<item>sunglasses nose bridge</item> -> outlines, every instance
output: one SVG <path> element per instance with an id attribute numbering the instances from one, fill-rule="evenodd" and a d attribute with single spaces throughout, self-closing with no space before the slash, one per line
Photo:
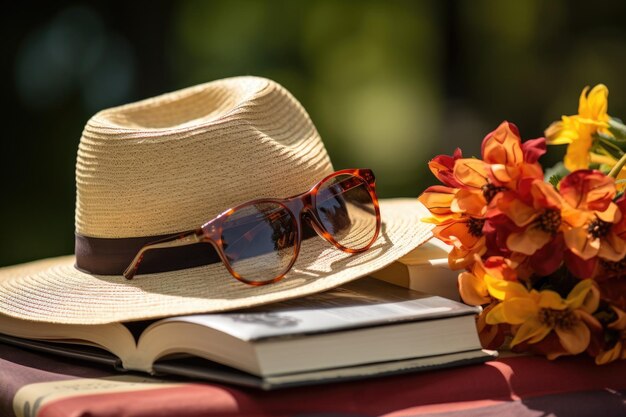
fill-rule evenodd
<path id="1" fill-rule="evenodd" d="M 219 239 L 218 230 L 216 219 L 214 219 L 202 225 L 201 229 L 203 233 L 203 240 L 206 241 L 211 241 L 211 240 L 215 241 Z"/>
<path id="2" fill-rule="evenodd" d="M 327 233 L 323 227 L 320 223 L 317 217 L 313 212 L 311 205 L 307 207 L 303 208 L 301 215 L 302 221 L 305 221 L 315 232 L 318 236 L 328 241 Z"/>

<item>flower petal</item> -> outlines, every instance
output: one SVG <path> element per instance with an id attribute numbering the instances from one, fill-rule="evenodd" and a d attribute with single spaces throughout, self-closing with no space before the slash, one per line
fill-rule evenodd
<path id="1" fill-rule="evenodd" d="M 572 207 L 568 204 L 564 203 L 561 210 L 561 218 L 562 224 L 572 227 L 580 228 L 584 227 L 586 223 L 596 218 L 594 212 L 584 210 L 580 210 Z"/>
<path id="2" fill-rule="evenodd" d="M 538 307 L 543 308 L 554 310 L 565 310 L 568 306 L 558 293 L 554 291 L 550 290 L 543 290 L 539 292 Z"/>
<path id="3" fill-rule="evenodd" d="M 517 281 L 517 274 L 510 259 L 499 256 L 492 256 L 479 263 L 477 263 L 474 269 L 475 275 L 483 277 L 487 274 L 493 277 L 510 281 Z"/>
<path id="4" fill-rule="evenodd" d="M 490 298 L 486 285 L 482 279 L 471 273 L 467 272 L 463 272 L 458 276 L 459 290 L 462 299 L 466 304 L 479 306 L 490 302 Z"/>
<path id="5" fill-rule="evenodd" d="M 475 262 L 475 255 L 481 256 L 486 252 L 485 241 L 485 236 L 479 238 L 471 245 L 463 245 L 461 241 L 452 240 L 453 249 L 450 252 L 448 256 L 448 262 L 450 269 L 457 270 L 467 268 Z"/>
<path id="6" fill-rule="evenodd" d="M 526 322 L 536 315 L 537 311 L 536 305 L 534 303 L 531 299 L 518 297 L 506 301 L 495 305 L 486 317 L 486 322 L 489 324 L 508 323 L 509 324 L 518 325 Z"/>
<path id="7" fill-rule="evenodd" d="M 584 279 L 579 282 L 570 292 L 567 297 L 566 302 L 570 309 L 576 309 L 581 308 L 589 313 L 594 313 L 598 307 L 600 299 L 598 290 L 595 285 L 594 281 L 591 279 Z"/>
<path id="8" fill-rule="evenodd" d="M 610 363 L 616 360 L 620 359 L 621 354 L 623 347 L 623 342 L 617 342 L 612 348 L 606 351 L 603 351 L 598 354 L 595 359 L 595 363 L 598 365 L 602 365 Z"/>
<path id="9" fill-rule="evenodd" d="M 446 243 L 459 246 L 464 245 L 462 246 L 473 247 L 481 237 L 472 235 L 469 231 L 467 218 L 462 219 L 457 221 L 450 221 L 436 227 L 433 232 L 437 237 L 445 241 Z"/>
<path id="10" fill-rule="evenodd" d="M 511 348 L 518 344 L 527 341 L 530 343 L 537 343 L 543 339 L 551 332 L 551 328 L 547 326 L 542 323 L 535 317 L 531 317 L 521 325 L 515 334 L 515 336 L 511 342 Z"/>
<path id="11" fill-rule="evenodd" d="M 521 283 L 513 281 L 509 281 L 496 278 L 489 275 L 485 275 L 484 279 L 490 294 L 493 297 L 500 300 L 506 300 L 517 297 L 522 298 L 529 298 L 529 292 Z"/>
<path id="12" fill-rule="evenodd" d="M 553 186 L 545 182 L 542 179 L 533 181 L 531 187 L 531 194 L 533 198 L 533 203 L 535 208 L 547 208 L 559 210 L 562 205 L 562 199 L 560 195 Z"/>
<path id="13" fill-rule="evenodd" d="M 531 164 L 527 163 L 523 163 L 520 167 L 519 179 L 517 183 L 516 191 L 522 196 L 526 196 L 530 193 L 531 185 L 534 181 L 539 180 L 543 183 L 544 177 L 543 169 L 540 164 L 536 163 Z"/>
<path id="14" fill-rule="evenodd" d="M 435 177 L 441 181 L 444 184 L 448 186 L 457 188 L 462 185 L 453 177 L 453 168 L 456 160 L 462 158 L 461 150 L 457 148 L 452 156 L 442 155 L 437 156 L 428 163 L 429 168 Z"/>
<path id="15" fill-rule="evenodd" d="M 460 189 L 457 193 L 451 204 L 451 210 L 456 213 L 464 213 L 476 217 L 481 217 L 485 215 L 487 208 L 487 203 L 481 191 L 479 191 L 472 189 Z"/>
<path id="16" fill-rule="evenodd" d="M 564 123 L 564 121 L 556 121 L 551 124 L 545 131 L 546 138 L 547 142 L 551 145 L 558 145 L 569 144 L 578 138 L 578 134 L 575 129 L 571 129 L 569 124 Z"/>
<path id="17" fill-rule="evenodd" d="M 529 260 L 530 265 L 535 274 L 539 276 L 546 276 L 555 272 L 561 265 L 563 261 L 563 255 L 565 251 L 565 244 L 561 233 L 559 233 L 545 245 L 534 253 Z"/>
<path id="18" fill-rule="evenodd" d="M 564 235 L 565 243 L 572 252 L 584 260 L 587 260 L 597 255 L 600 248 L 600 239 L 595 239 L 590 237 L 586 229 L 581 227 L 573 228 L 565 230 Z"/>
<path id="19" fill-rule="evenodd" d="M 506 244 L 509 249 L 515 252 L 519 252 L 526 255 L 532 255 L 548 243 L 552 239 L 552 235 L 541 230 L 542 229 L 530 227 L 524 231 L 517 233 L 512 233 L 507 239 Z"/>
<path id="20" fill-rule="evenodd" d="M 593 257 L 587 260 L 582 259 L 567 249 L 564 254 L 565 264 L 566 262 L 567 267 L 572 274 L 578 278 L 583 279 L 589 278 L 593 275 L 598 263 L 598 257 Z"/>
<path id="21" fill-rule="evenodd" d="M 622 217 L 622 214 L 618 206 L 614 202 L 610 202 L 605 211 L 596 211 L 595 214 L 597 217 L 603 221 L 611 223 L 616 223 L 620 221 Z"/>
<path id="22" fill-rule="evenodd" d="M 524 227 L 530 223 L 540 214 L 539 211 L 521 201 L 512 194 L 504 193 L 503 197 L 497 201 L 498 209 L 501 211 L 519 227 Z"/>
<path id="23" fill-rule="evenodd" d="M 525 162 L 531 163 L 537 162 L 540 157 L 547 152 L 546 139 L 542 137 L 537 139 L 527 140 L 521 144 Z"/>
<path id="24" fill-rule="evenodd" d="M 433 214 L 446 215 L 452 213 L 451 206 L 453 200 L 458 190 L 453 188 L 437 185 L 428 187 L 419 197 L 418 200 Z"/>
<path id="25" fill-rule="evenodd" d="M 580 117 L 588 119 L 602 121 L 608 118 L 607 112 L 608 108 L 608 98 L 609 90 L 604 84 L 598 84 L 589 91 L 589 86 L 585 87 L 582 92 L 579 99 L 579 106 L 578 113 Z"/>
<path id="26" fill-rule="evenodd" d="M 606 210 L 616 194 L 614 179 L 598 171 L 585 169 L 581 169 L 567 175 L 560 183 L 559 189 L 562 196 L 569 205 L 580 210 L 592 210 L 600 212 Z M 574 142 L 577 143 L 581 142 L 582 140 Z"/>
<path id="27" fill-rule="evenodd" d="M 588 347 L 590 340 L 590 330 L 582 321 L 578 321 L 570 327 L 566 328 L 558 326 L 555 329 L 561 344 L 566 351 L 573 355 L 581 353 Z"/>
<path id="28" fill-rule="evenodd" d="M 488 173 L 486 164 L 481 160 L 470 158 L 464 158 L 456 161 L 453 172 L 456 179 L 458 181 L 463 185 L 472 188 L 480 189 L 488 183 Z"/>
<path id="29" fill-rule="evenodd" d="M 515 166 L 524 162 L 520 136 L 517 128 L 514 124 L 504 121 L 492 132 L 485 137 L 482 144 L 482 152 L 483 160 L 489 164 L 500 164 L 506 166 Z"/>
<path id="30" fill-rule="evenodd" d="M 592 143 L 592 137 L 588 134 L 583 135 L 579 135 L 578 139 L 569 144 L 564 159 L 564 164 L 567 169 L 571 171 L 574 171 L 588 168 L 590 161 L 590 156 L 589 156 Z"/>
<path id="31" fill-rule="evenodd" d="M 519 168 L 516 166 L 509 166 L 502 164 L 490 164 L 490 170 L 493 177 L 496 181 L 502 184 L 507 184 L 511 182 L 516 178 L 519 177 Z"/>
<path id="32" fill-rule="evenodd" d="M 616 314 L 617 316 L 616 320 L 612 322 L 608 325 L 609 328 L 621 330 L 625 330 L 626 328 L 626 313 L 620 309 L 614 306 L 612 306 L 612 308 Z"/>
<path id="33" fill-rule="evenodd" d="M 500 348 L 504 342 L 505 338 L 504 325 L 490 325 L 486 323 L 485 319 L 490 310 L 493 308 L 493 304 L 485 308 L 481 314 L 477 317 L 476 325 L 480 341 L 483 348 L 495 350 Z"/>
<path id="34" fill-rule="evenodd" d="M 581 309 L 574 310 L 574 314 L 589 328 L 592 333 L 601 333 L 603 330 L 603 326 L 601 322 L 590 313 L 585 311 Z"/>
<path id="35" fill-rule="evenodd" d="M 601 258 L 606 259 L 610 261 L 617 262 L 621 260 L 626 254 L 626 242 L 617 236 L 613 233 L 609 233 L 605 238 L 601 239 L 601 245 L 598 254 Z"/>

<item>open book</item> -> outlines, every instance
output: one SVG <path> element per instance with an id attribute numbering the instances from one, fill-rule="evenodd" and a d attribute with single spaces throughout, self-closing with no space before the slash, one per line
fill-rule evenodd
<path id="1" fill-rule="evenodd" d="M 113 357 L 116 367 L 152 373 L 170 373 L 212 379 L 221 379 L 204 371 L 207 364 L 220 364 L 240 371 L 235 374 L 264 388 L 403 371 L 424 367 L 443 366 L 465 361 L 482 361 L 489 357 L 481 349 L 475 328 L 474 317 L 477 309 L 440 297 L 427 295 L 370 278 L 364 278 L 327 292 L 303 298 L 237 312 L 174 317 L 146 323 L 116 323 L 104 325 L 70 325 L 29 322 L 0 315 L 0 332 L 11 337 L 1 337 L 2 340 L 29 347 L 104 362 Z M 54 341 L 64 344 L 40 343 Z M 79 345 L 92 347 L 82 350 Z M 218 367 L 222 373 L 228 368 Z"/>

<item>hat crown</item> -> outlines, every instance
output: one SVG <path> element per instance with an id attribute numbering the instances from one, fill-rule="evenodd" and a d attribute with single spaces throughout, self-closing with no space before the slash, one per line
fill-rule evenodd
<path id="1" fill-rule="evenodd" d="M 333 171 L 330 160 L 319 135 L 305 110 L 289 92 L 273 81 L 256 77 L 237 77 L 203 84 L 134 103 L 101 111 L 88 121 L 80 141 L 76 169 L 76 232 L 83 236 L 110 238 L 154 236 L 194 229 L 228 208 L 251 199 L 270 197 L 286 197 L 305 191 L 317 181 Z"/>

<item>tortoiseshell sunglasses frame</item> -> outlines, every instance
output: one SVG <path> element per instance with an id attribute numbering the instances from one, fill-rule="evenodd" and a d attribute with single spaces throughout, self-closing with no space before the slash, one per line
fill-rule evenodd
<path id="1" fill-rule="evenodd" d="M 138 252 L 123 274 L 129 280 L 133 278 L 136 273 L 145 253 L 150 250 L 168 248 L 189 245 L 199 243 L 210 243 L 215 249 L 224 265 L 232 276 L 238 280 L 250 285 L 257 286 L 274 283 L 282 279 L 291 269 L 299 255 L 303 231 L 303 215 L 308 214 L 307 218 L 310 224 L 317 234 L 332 244 L 338 249 L 347 253 L 358 253 L 368 250 L 376 240 L 380 232 L 381 220 L 379 204 L 375 189 L 375 177 L 371 169 L 347 169 L 334 172 L 315 184 L 309 191 L 290 197 L 282 199 L 266 198 L 248 201 L 223 212 L 197 229 L 172 237 L 144 245 Z M 296 235 L 293 259 L 281 274 L 267 281 L 257 281 L 247 280 L 236 272 L 230 264 L 224 251 L 221 238 L 224 224 L 232 214 L 243 208 L 262 203 L 272 203 L 280 205 L 288 211 L 296 223 Z M 374 205 L 376 220 L 376 229 L 373 237 L 367 245 L 358 249 L 346 248 L 336 241 L 323 225 L 318 215 L 315 204 L 321 186 L 334 178 L 343 175 L 349 175 L 360 180 L 365 185 Z"/>

